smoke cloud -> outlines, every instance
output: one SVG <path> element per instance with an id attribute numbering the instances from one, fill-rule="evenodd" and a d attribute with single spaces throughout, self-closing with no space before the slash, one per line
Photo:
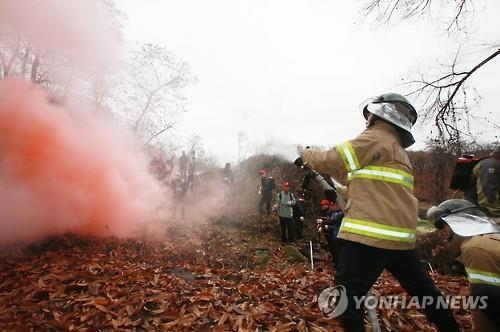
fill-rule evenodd
<path id="1" fill-rule="evenodd" d="M 49 104 L 46 92 L 31 84 L 19 79 L 0 80 L 0 242 L 7 243 L 32 240 L 42 236 L 70 231 L 81 234 L 102 235 L 113 234 L 122 236 L 129 235 L 143 222 L 152 219 L 162 196 L 159 186 L 148 173 L 146 159 L 141 156 L 140 147 L 133 136 L 115 126 L 111 121 L 93 113 L 70 113 L 64 108 Z"/>
<path id="2" fill-rule="evenodd" d="M 119 38 L 120 34 L 111 15 L 110 8 L 106 7 L 102 1 L 88 0 L 2 0 L 0 4 L 0 26 L 16 38 L 22 38 L 28 41 L 32 47 L 34 52 L 45 55 L 45 62 L 52 57 L 64 57 L 70 61 L 73 67 L 87 72 L 100 73 L 108 71 L 110 66 L 117 63 L 116 57 L 120 44 Z M 57 71 L 57 68 L 52 67 L 51 71 Z"/>
<path id="3" fill-rule="evenodd" d="M 46 90 L 22 78 L 7 77 L 0 81 L 0 246 L 30 242 L 47 236 L 71 232 L 83 235 L 120 236 L 159 234 L 165 231 L 165 222 L 202 222 L 217 214 L 226 201 L 227 192 L 209 184 L 203 194 L 189 195 L 181 201 L 169 194 L 166 186 L 159 183 L 149 172 L 149 157 L 142 152 L 146 150 L 133 132 L 119 126 L 109 113 L 89 106 L 92 96 L 84 91 L 86 84 L 97 77 L 105 77 L 120 65 L 116 55 L 120 48 L 119 35 L 113 16 L 104 1 L 80 0 L 0 0 L 0 43 L 7 41 L 9 46 L 25 48 L 40 56 L 48 75 L 50 89 Z M 57 89 L 63 87 L 67 90 L 70 82 L 75 93 L 65 93 L 63 98 L 57 99 Z M 219 173 L 205 175 L 207 185 Z"/>
<path id="4" fill-rule="evenodd" d="M 88 107 L 88 104 L 66 98 L 63 106 L 48 102 L 54 96 L 22 78 L 6 78 L 0 82 L 0 244 L 27 242 L 48 235 L 70 232 L 92 235 L 129 235 L 157 215 L 159 205 L 168 206 L 158 183 L 148 174 L 148 161 L 142 153 L 142 146 L 132 133 L 118 127 L 111 118 Z M 29 44 L 30 50 L 42 56 L 52 84 L 63 85 L 61 72 L 71 70 L 72 76 L 83 81 L 87 78 L 108 73 L 111 65 L 118 63 L 116 56 L 119 46 L 119 34 L 108 7 L 101 1 L 81 0 L 9 0 L 0 2 L 0 28 L 3 40 L 20 40 Z M 54 59 L 65 59 L 58 66 Z"/>

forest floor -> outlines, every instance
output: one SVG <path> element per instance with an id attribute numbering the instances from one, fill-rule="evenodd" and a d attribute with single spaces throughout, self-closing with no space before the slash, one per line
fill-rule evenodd
<path id="1" fill-rule="evenodd" d="M 278 223 L 274 218 L 248 212 L 234 215 L 221 216 L 205 223 L 187 222 L 160 226 L 164 234 L 157 233 L 154 238 L 117 239 L 113 237 L 95 238 L 69 234 L 51 238 L 12 252 L 4 253 L 0 258 L 0 330 L 5 331 L 268 331 L 342 331 L 338 319 L 325 319 L 318 307 L 318 297 L 322 290 L 335 285 L 335 273 L 328 254 L 318 243 L 312 224 L 306 228 L 306 238 L 291 245 L 304 255 L 297 255 L 279 242 Z M 420 310 L 377 309 L 382 331 L 434 331 Z M 432 273 L 432 277 L 445 295 L 466 295 L 468 285 L 465 278 L 448 276 Z M 404 296 L 404 291 L 389 273 L 385 271 L 373 287 L 374 295 Z M 458 308 L 453 313 L 465 331 L 470 330 L 470 312 Z M 314 271 L 309 261 L 309 241 L 313 241 Z"/>

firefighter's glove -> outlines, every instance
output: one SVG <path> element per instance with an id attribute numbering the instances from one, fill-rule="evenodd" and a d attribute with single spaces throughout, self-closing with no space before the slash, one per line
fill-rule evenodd
<path id="1" fill-rule="evenodd" d="M 466 276 L 467 276 L 467 273 L 463 264 L 456 260 L 452 263 L 451 268 L 451 273 L 455 275 Z"/>
<path id="2" fill-rule="evenodd" d="M 294 161 L 294 165 L 298 167 L 302 167 L 303 165 L 303 161 L 301 157 L 299 157 Z"/>

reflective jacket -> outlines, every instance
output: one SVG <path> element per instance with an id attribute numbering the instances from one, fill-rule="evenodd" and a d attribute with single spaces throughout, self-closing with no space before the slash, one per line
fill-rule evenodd
<path id="1" fill-rule="evenodd" d="M 462 242 L 460 246 L 461 254 L 458 259 L 465 267 L 470 285 L 470 295 L 475 296 L 488 296 L 487 302 L 488 306 L 498 305 L 500 302 L 499 294 L 500 286 L 500 233 L 489 234 L 474 236 Z M 472 331 L 484 332 L 493 331 L 498 331 L 498 326 L 495 326 L 495 319 L 489 316 L 496 308 L 490 308 L 490 314 L 477 310 L 472 310 Z"/>
<path id="2" fill-rule="evenodd" d="M 346 170 L 348 175 L 347 194 L 347 201 L 345 213 L 338 237 L 352 241 L 383 249 L 407 250 L 415 248 L 416 236 L 416 226 L 418 218 L 418 202 L 413 193 L 413 179 L 411 163 L 406 152 L 402 147 L 398 133 L 392 125 L 378 119 L 374 124 L 365 130 L 356 138 L 338 145 L 327 151 L 321 151 L 305 150 L 302 156 L 303 161 L 320 173 L 332 174 L 334 170 Z"/>
<path id="3" fill-rule="evenodd" d="M 473 169 L 471 177 L 471 183 L 473 183 L 473 192 L 471 201 L 482 209 L 486 213 L 490 216 L 496 218 L 500 217 L 500 158 L 496 157 L 489 157 L 480 161 Z"/>
<path id="4" fill-rule="evenodd" d="M 458 259 L 465 267 L 469 281 L 471 285 L 478 284 L 490 285 L 500 287 L 500 233 L 488 234 L 475 236 L 466 240 L 460 245 L 461 253 L 460 257 Z"/>

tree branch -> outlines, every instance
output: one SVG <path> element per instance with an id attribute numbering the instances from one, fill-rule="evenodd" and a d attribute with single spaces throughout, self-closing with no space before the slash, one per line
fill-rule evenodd
<path id="1" fill-rule="evenodd" d="M 454 84 L 455 85 L 456 85 L 451 95 L 443 106 L 439 111 L 439 113 L 443 113 L 444 112 L 449 108 L 450 104 L 458 91 L 465 81 L 476 71 L 491 60 L 500 54 L 500 49 L 499 49 L 478 64 L 468 72 L 467 73 L 463 78 Z"/>
<path id="2" fill-rule="evenodd" d="M 162 129 L 157 132 L 150 137 L 146 142 L 146 145 L 149 144 L 152 140 L 165 132 L 170 129 L 174 127 L 174 123 L 170 123 Z"/>

